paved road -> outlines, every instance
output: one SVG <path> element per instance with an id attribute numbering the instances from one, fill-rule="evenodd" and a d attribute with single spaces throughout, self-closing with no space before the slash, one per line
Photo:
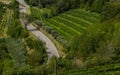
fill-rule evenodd
<path id="1" fill-rule="evenodd" d="M 26 4 L 24 0 L 15 0 L 19 2 L 19 11 L 22 13 L 27 13 L 27 11 L 26 11 L 29 7 L 30 6 Z"/>
<path id="2" fill-rule="evenodd" d="M 26 4 L 24 0 L 15 0 L 18 1 L 20 5 L 24 6 L 25 8 L 29 8 L 29 5 Z"/>
<path id="3" fill-rule="evenodd" d="M 29 24 L 27 27 L 28 30 L 30 31 L 37 37 L 41 40 L 45 42 L 46 44 L 48 56 L 48 62 L 53 55 L 57 57 L 59 57 L 59 55 L 57 51 L 57 49 L 51 40 L 47 37 L 41 32 L 35 28 L 32 24 Z"/>
<path id="4" fill-rule="evenodd" d="M 32 24 L 28 24 L 30 25 L 27 25 L 27 29 L 37 37 L 41 40 L 46 43 L 47 52 L 48 56 L 48 63 L 49 61 L 52 56 L 55 56 L 59 58 L 60 57 L 56 47 L 52 41 L 46 36 L 41 32 L 40 31 L 36 29 L 37 28 L 32 25 Z M 21 20 L 20 19 L 21 23 L 23 23 L 23 25 L 24 25 L 23 21 Z M 18 0 L 21 1 L 25 1 L 23 0 Z M 25 6 L 26 6 L 26 5 L 25 4 Z M 24 8 L 23 7 L 23 9 L 24 9 Z M 20 11 L 21 11 L 21 10 L 20 9 Z"/>

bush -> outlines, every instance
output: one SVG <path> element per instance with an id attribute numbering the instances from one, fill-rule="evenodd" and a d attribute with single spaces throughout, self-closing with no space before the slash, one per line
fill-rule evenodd
<path id="1" fill-rule="evenodd" d="M 28 31 L 26 30 L 22 30 L 20 36 L 22 38 L 27 38 L 29 35 Z"/>
<path id="2" fill-rule="evenodd" d="M 112 1 L 106 4 L 103 10 L 102 14 L 104 18 L 105 19 L 109 19 L 113 18 L 119 14 L 120 14 L 120 1 L 118 0 L 114 1 L 115 2 Z"/>
<path id="3" fill-rule="evenodd" d="M 39 65 L 43 64 L 46 60 L 46 56 L 47 58 L 46 53 L 45 49 L 46 49 L 42 41 L 37 40 L 33 40 L 30 38 L 29 37 L 26 41 L 26 45 L 32 50 L 34 51 L 29 55 L 28 63 L 33 66 Z"/>
<path id="4" fill-rule="evenodd" d="M 7 33 L 10 37 L 15 38 L 19 38 L 19 37 L 21 34 L 22 27 L 21 27 L 19 22 L 17 21 L 19 20 L 14 20 L 10 26 L 9 25 Z"/>

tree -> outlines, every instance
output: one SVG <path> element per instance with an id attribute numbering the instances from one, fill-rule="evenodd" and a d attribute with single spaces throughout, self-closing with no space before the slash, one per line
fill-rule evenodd
<path id="1" fill-rule="evenodd" d="M 103 9 L 102 16 L 103 14 L 104 19 L 109 19 L 113 18 L 118 15 L 119 16 L 118 14 L 120 14 L 120 1 L 118 0 L 114 1 L 111 1 L 107 3 Z"/>
<path id="2" fill-rule="evenodd" d="M 27 55 L 26 50 L 24 43 L 23 44 L 22 40 L 18 39 L 14 40 L 16 39 L 9 38 L 6 40 L 7 46 L 7 48 L 8 50 L 15 62 L 16 67 L 19 67 L 27 65 L 26 64 L 26 53 Z"/>
<path id="3" fill-rule="evenodd" d="M 10 37 L 14 38 L 18 38 L 21 34 L 22 26 L 21 28 L 20 24 L 18 20 L 13 20 L 15 21 L 12 21 L 11 25 L 8 26 L 8 30 L 7 33 Z"/>
<path id="4" fill-rule="evenodd" d="M 69 51 L 74 51 L 71 53 L 76 54 L 77 54 L 79 58 L 80 57 L 84 58 L 85 56 L 85 58 L 91 54 L 91 53 L 95 53 L 96 52 L 96 48 L 99 47 L 99 42 L 103 40 L 103 38 L 102 38 L 104 34 L 104 32 L 100 29 L 99 25 L 94 25 L 90 27 L 84 32 L 86 33 L 82 33 L 84 34 L 80 36 L 76 36 L 75 39 L 75 41 L 74 39 L 72 44 L 71 45 L 71 49 L 73 49 Z"/>

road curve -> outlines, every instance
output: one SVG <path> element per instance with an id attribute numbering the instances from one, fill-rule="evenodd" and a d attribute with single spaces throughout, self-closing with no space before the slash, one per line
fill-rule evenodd
<path id="1" fill-rule="evenodd" d="M 44 41 L 46 45 L 45 45 L 47 49 L 46 50 L 48 57 L 48 62 L 49 62 L 52 56 L 56 56 L 58 59 L 60 57 L 56 47 L 54 44 L 48 37 L 38 30 L 36 29 L 38 28 L 34 27 L 31 23 L 27 25 L 27 30 L 28 30 L 35 35 L 38 39 L 43 41 L 43 43 Z M 25 25 L 21 19 L 20 20 L 23 25 Z"/>
<path id="2" fill-rule="evenodd" d="M 48 62 L 50 61 L 50 59 L 52 56 L 55 56 L 59 58 L 60 57 L 59 54 L 55 45 L 54 45 L 54 43 L 45 35 L 41 32 L 39 30 L 38 31 L 36 27 L 33 26 L 31 23 L 27 25 L 27 29 L 37 37 L 38 37 L 39 39 L 46 43 L 46 48 L 48 49 L 46 50 L 48 55 Z M 24 22 L 22 21 L 22 19 L 20 19 L 21 23 L 25 26 Z M 23 2 L 25 4 L 23 1 L 25 0 L 19 0 L 20 3 L 22 3 Z M 26 7 L 25 8 L 22 8 L 23 10 L 26 9 Z M 25 6 L 28 6 L 28 5 L 25 5 Z M 21 9 L 18 10 L 21 11 Z M 20 1 L 22 1 L 22 2 L 20 2 Z"/>
<path id="3" fill-rule="evenodd" d="M 40 31 L 35 28 L 37 27 L 35 27 L 31 24 L 30 23 L 27 27 L 27 29 L 31 32 L 37 37 L 41 40 L 45 42 L 46 44 L 48 56 L 48 62 L 53 55 L 57 57 L 59 57 L 59 55 L 57 51 L 57 48 L 56 47 L 50 39 L 41 32 Z"/>

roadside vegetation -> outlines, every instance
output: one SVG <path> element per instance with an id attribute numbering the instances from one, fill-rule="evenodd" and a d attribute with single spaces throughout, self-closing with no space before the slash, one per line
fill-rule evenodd
<path id="1" fill-rule="evenodd" d="M 21 75 L 25 74 L 26 75 L 54 75 L 52 74 L 59 75 L 119 75 L 120 73 L 120 39 L 120 1 L 118 0 L 25 0 L 30 6 L 31 14 L 23 14 L 19 16 L 24 16 L 25 16 L 27 20 L 26 24 L 30 22 L 34 22 L 41 31 L 41 28 L 50 34 L 53 38 L 59 42 L 60 42 L 64 49 L 63 48 L 64 55 L 57 59 L 57 58 L 53 57 L 50 62 L 46 65 L 45 63 L 46 61 L 46 57 L 45 48 L 43 42 L 35 38 L 35 40 L 28 32 L 28 31 L 22 28 L 18 18 L 19 13 L 18 10 L 18 4 L 15 4 L 12 6 L 8 9 L 8 6 L 5 11 L 4 8 L 0 8 L 0 12 L 2 16 L 0 16 L 1 24 L 2 22 L 2 18 L 4 23 L 2 23 L 0 28 L 4 30 L 2 31 L 1 29 L 0 34 L 0 51 L 1 49 L 0 56 L 0 68 L 0 73 L 4 75 L 6 75 L 5 73 Z M 7 17 L 8 17 L 11 15 L 13 16 L 10 21 Z M 12 12 L 12 14 L 7 14 L 4 12 Z M 4 20 L 4 14 L 8 20 Z M 0 6 L 5 6 L 1 2 Z M 11 24 L 9 25 L 6 28 L 6 24 Z M 15 8 L 13 6 L 16 5 Z M 10 68 L 13 67 L 12 69 Z"/>
<path id="2" fill-rule="evenodd" d="M 34 73 L 38 73 L 40 74 L 38 70 L 35 70 L 38 68 L 42 70 L 42 64 L 43 66 L 46 62 L 47 64 L 47 55 L 45 49 L 46 51 L 45 44 L 41 41 L 36 38 L 36 37 L 31 34 L 25 29 L 23 28 L 21 23 L 19 19 L 19 8 L 18 10 L 19 4 L 15 1 L 10 4 L 5 5 L 7 4 L 0 3 L 0 35 L 0 75 L 21 75 L 29 73 L 30 75 L 30 72 L 37 71 Z"/>

